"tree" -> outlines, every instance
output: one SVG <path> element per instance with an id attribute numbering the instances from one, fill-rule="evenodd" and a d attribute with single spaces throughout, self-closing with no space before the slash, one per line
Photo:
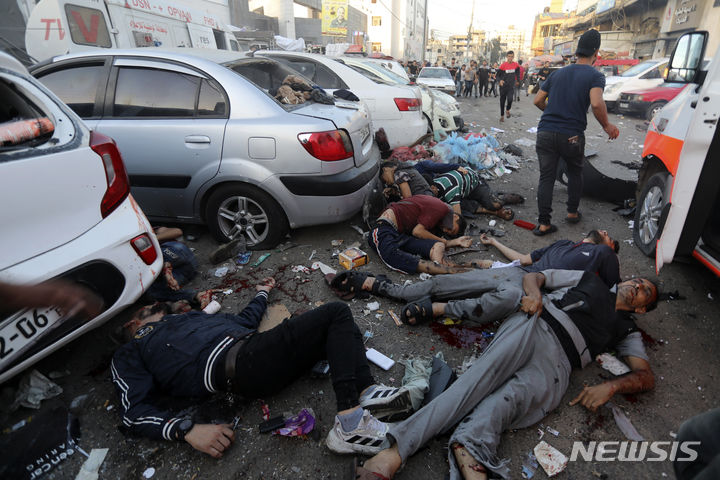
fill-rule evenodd
<path id="1" fill-rule="evenodd" d="M 501 57 L 501 50 L 500 37 L 490 39 L 490 64 L 498 62 Z"/>

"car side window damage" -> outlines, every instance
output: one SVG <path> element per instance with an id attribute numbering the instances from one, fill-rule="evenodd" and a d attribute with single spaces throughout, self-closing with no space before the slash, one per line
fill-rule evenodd
<path id="1" fill-rule="evenodd" d="M 0 105 L 0 153 L 21 148 L 35 147 L 48 141 L 53 135 L 55 128 L 51 119 L 46 116 L 17 85 L 8 79 L 0 77 L 0 98 L 4 98 Z"/>

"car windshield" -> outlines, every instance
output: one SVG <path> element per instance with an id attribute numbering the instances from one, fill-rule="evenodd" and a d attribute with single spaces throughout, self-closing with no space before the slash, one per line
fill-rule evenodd
<path id="1" fill-rule="evenodd" d="M 379 75 L 363 67 L 357 65 L 351 64 L 345 64 L 350 68 L 361 74 L 376 83 L 386 85 L 392 85 L 395 83 L 383 78 Z"/>
<path id="2" fill-rule="evenodd" d="M 271 92 L 275 91 L 280 87 L 287 76 L 292 75 L 296 76 L 305 80 L 312 85 L 312 81 L 307 79 L 296 71 L 285 65 L 272 59 L 260 58 L 241 59 L 226 63 L 224 65 L 253 83 L 263 91 L 272 97 Z M 280 104 L 287 109 L 295 106 L 294 105 Z M 309 99 L 305 103 L 314 101 Z"/>
<path id="3" fill-rule="evenodd" d="M 424 68 L 419 74 L 418 78 L 426 78 L 447 79 L 452 80 L 452 77 L 449 71 L 445 68 Z"/>
<path id="4" fill-rule="evenodd" d="M 630 68 L 624 72 L 619 76 L 624 77 L 633 77 L 638 75 L 642 73 L 650 67 L 655 66 L 661 62 L 658 60 L 650 60 L 638 64 Z"/>
<path id="5" fill-rule="evenodd" d="M 380 75 L 393 81 L 400 84 L 406 85 L 410 84 L 407 79 L 397 74 L 382 65 L 378 65 L 370 62 L 365 63 L 364 61 L 363 65 L 365 65 Z"/>

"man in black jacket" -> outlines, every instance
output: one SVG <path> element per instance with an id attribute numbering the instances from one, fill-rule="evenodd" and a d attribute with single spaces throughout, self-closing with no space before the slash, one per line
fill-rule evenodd
<path id="1" fill-rule="evenodd" d="M 180 417 L 155 405 L 152 400 L 159 392 L 174 397 L 201 397 L 220 391 L 228 391 L 252 398 L 275 393 L 299 377 L 320 360 L 328 359 L 338 413 L 326 441 L 328 448 L 339 453 L 376 453 L 383 445 L 388 426 L 374 417 L 370 411 L 379 416 L 405 410 L 410 403 L 409 391 L 375 384 L 367 362 L 362 337 L 349 309 L 345 304 L 334 302 L 285 320 L 275 328 L 259 333 L 256 329 L 266 308 L 268 294 L 276 283 L 270 277 L 256 287 L 257 294 L 240 314 L 192 312 L 170 316 L 165 303 L 142 308 L 125 326 L 132 340 L 115 351 L 111 366 L 112 379 L 121 398 L 124 425 L 133 433 L 157 439 L 184 440 L 198 450 L 219 459 L 235 439 L 230 425 L 196 424 L 192 417 Z"/>

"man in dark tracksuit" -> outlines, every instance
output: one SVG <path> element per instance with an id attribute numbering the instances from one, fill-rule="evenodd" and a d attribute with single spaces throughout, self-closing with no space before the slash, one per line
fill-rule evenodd
<path id="1" fill-rule="evenodd" d="M 478 81 L 478 85 L 479 93 L 481 97 L 488 96 L 489 77 L 490 71 L 486 60 L 483 60 L 482 65 L 478 67 L 477 71 Z"/>
<path id="2" fill-rule="evenodd" d="M 257 295 L 240 314 L 191 312 L 167 316 L 162 303 L 143 308 L 125 325 L 133 340 L 116 350 L 111 365 L 112 378 L 120 397 L 123 410 L 123 424 L 133 433 L 157 439 L 184 440 L 200 451 L 219 459 L 234 440 L 233 430 L 228 425 L 196 424 L 191 417 L 180 417 L 153 404 L 152 400 L 159 392 L 175 397 L 201 397 L 220 391 L 228 391 L 252 398 L 275 393 L 299 377 L 322 359 L 328 360 L 339 413 L 325 443 L 337 453 L 357 452 L 367 454 L 379 451 L 388 428 L 386 424 L 377 420 L 369 411 L 388 414 L 406 407 L 410 400 L 408 390 L 375 385 L 368 366 L 361 334 L 348 307 L 338 302 L 328 304 L 284 321 L 273 329 L 257 334 L 256 329 L 266 308 L 268 294 L 275 284 L 271 277 L 257 287 Z"/>

